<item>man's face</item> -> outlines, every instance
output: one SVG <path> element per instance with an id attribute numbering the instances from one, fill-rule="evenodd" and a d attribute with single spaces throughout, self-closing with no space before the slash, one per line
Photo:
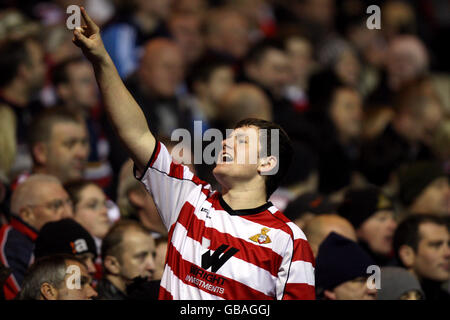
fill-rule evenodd
<path id="1" fill-rule="evenodd" d="M 67 66 L 68 82 L 69 83 L 61 85 L 64 86 L 62 99 L 64 100 L 65 104 L 76 108 L 80 108 L 87 110 L 95 106 L 98 102 L 97 87 L 92 69 L 87 62 L 80 62 L 78 63 L 74 63 Z"/>
<path id="2" fill-rule="evenodd" d="M 450 261 L 450 239 L 449 232 L 446 226 L 439 225 L 432 223 L 424 223 L 419 226 L 419 231 L 420 241 L 417 250 L 414 254 L 414 259 L 412 267 L 412 271 L 420 278 L 424 278 L 442 282 L 448 280 L 450 277 L 450 271 L 449 267 Z"/>
<path id="3" fill-rule="evenodd" d="M 57 176 L 63 184 L 64 183 L 80 179 L 83 177 L 85 166 L 89 153 L 89 148 L 87 131 L 84 125 L 73 122 L 60 122 L 53 125 L 51 136 L 50 140 L 48 144 L 45 167 L 48 173 Z"/>
<path id="4" fill-rule="evenodd" d="M 288 57 L 283 51 L 274 48 L 266 51 L 266 52 L 259 62 L 252 69 L 251 76 L 255 82 L 256 81 L 271 91 L 276 96 L 281 96 L 285 87 L 288 85 L 291 79 L 290 64 Z"/>
<path id="5" fill-rule="evenodd" d="M 72 288 L 67 285 L 70 282 L 72 274 L 71 273 L 67 273 L 63 283 L 62 288 L 58 289 L 58 295 L 57 300 L 90 300 L 97 296 L 97 292 L 96 292 L 91 285 L 92 279 L 88 272 L 87 268 L 83 265 L 76 261 L 68 260 L 66 264 L 67 268 L 71 266 L 75 266 L 79 268 L 81 277 L 80 282 L 80 288 Z"/>
<path id="6" fill-rule="evenodd" d="M 144 56 L 141 69 L 141 74 L 145 84 L 153 93 L 155 95 L 163 97 L 170 97 L 174 96 L 177 88 L 182 80 L 184 72 L 184 67 L 183 58 L 180 51 L 175 47 L 168 45 L 161 46 L 163 47 L 155 48 Z"/>
<path id="7" fill-rule="evenodd" d="M 340 136 L 344 139 L 355 138 L 360 134 L 362 122 L 362 102 L 360 96 L 356 91 L 345 89 L 339 89 L 334 93 L 334 98 L 330 107 L 330 117 L 336 128 Z"/>
<path id="8" fill-rule="evenodd" d="M 370 289 L 366 282 L 366 278 L 361 277 L 350 281 L 345 282 L 334 288 L 333 292 L 335 296 L 335 300 L 376 300 L 377 294 L 377 289 Z"/>
<path id="9" fill-rule="evenodd" d="M 393 212 L 390 210 L 383 210 L 377 212 L 365 221 L 364 222 L 357 231 L 358 238 L 366 242 L 369 246 L 371 250 L 378 254 L 383 255 L 389 255 L 392 249 L 392 243 L 393 237 L 397 224 L 393 217 Z"/>
<path id="10" fill-rule="evenodd" d="M 151 235 L 146 234 L 141 231 L 131 228 L 124 233 L 122 243 L 122 255 L 120 261 L 120 275 L 125 283 L 131 282 L 133 278 L 140 276 L 152 280 L 154 275 L 155 267 L 155 263 L 154 259 L 155 255 L 155 245 L 154 240 Z"/>
<path id="11" fill-rule="evenodd" d="M 412 212 L 429 214 L 441 214 L 449 216 L 450 214 L 450 187 L 448 179 L 445 177 L 441 177 L 436 179 L 428 185 L 416 199 L 413 203 L 411 207 Z"/>
<path id="12" fill-rule="evenodd" d="M 93 184 L 89 184 L 79 192 L 79 202 L 76 204 L 74 212 L 75 220 L 83 226 L 91 235 L 101 239 L 106 235 L 111 225 L 108 216 L 106 203 L 107 199 L 103 191 L 97 186 Z"/>
<path id="13" fill-rule="evenodd" d="M 30 213 L 23 217 L 23 220 L 32 226 L 37 230 L 40 230 L 46 223 L 56 221 L 65 218 L 72 217 L 72 209 L 70 200 L 68 194 L 60 184 L 55 182 L 42 182 L 39 186 L 39 190 L 36 190 L 36 203 L 30 206 L 29 207 Z"/>
<path id="14" fill-rule="evenodd" d="M 251 126 L 235 129 L 222 143 L 223 148 L 218 157 L 217 164 L 213 171 L 213 173 L 219 182 L 223 185 L 228 185 L 227 180 L 223 178 L 225 177 L 233 178 L 234 181 L 247 181 L 251 180 L 258 175 L 258 167 L 260 162 L 259 155 L 259 131 L 257 127 Z"/>

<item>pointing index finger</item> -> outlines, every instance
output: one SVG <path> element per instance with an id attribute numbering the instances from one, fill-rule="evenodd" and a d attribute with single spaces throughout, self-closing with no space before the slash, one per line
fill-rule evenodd
<path id="1" fill-rule="evenodd" d="M 95 32 L 96 34 L 99 30 L 99 29 L 97 25 L 95 23 L 89 16 L 86 11 L 84 7 L 81 7 L 81 12 L 84 19 L 87 25 L 91 31 Z"/>

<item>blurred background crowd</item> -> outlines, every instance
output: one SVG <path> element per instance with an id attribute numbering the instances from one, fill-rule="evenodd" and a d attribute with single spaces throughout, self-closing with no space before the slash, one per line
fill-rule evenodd
<path id="1" fill-rule="evenodd" d="M 450 261 L 450 52 L 447 44 L 450 28 L 450 2 L 435 0 L 373 0 L 381 8 L 381 29 L 367 29 L 367 2 L 360 0 L 92 0 L 17 1 L 1 0 L 0 8 L 0 281 L 4 299 L 156 299 L 164 262 L 168 235 L 157 215 L 153 200 L 133 175 L 133 167 L 104 114 L 92 68 L 72 41 L 72 32 L 66 28 L 66 8 L 73 4 L 84 6 L 102 30 L 102 38 L 124 82 L 144 112 L 153 133 L 171 149 L 178 143 L 169 139 L 177 127 L 193 132 L 195 120 L 201 121 L 202 129 L 217 128 L 223 131 L 245 118 L 254 117 L 273 121 L 283 126 L 294 144 L 295 156 L 287 178 L 270 200 L 305 232 L 316 258 L 317 299 L 449 299 Z M 82 269 L 82 290 L 69 290 L 64 284 L 68 264 L 76 264 Z M 381 266 L 381 290 L 367 286 L 367 266 Z M 209 164 L 189 165 L 191 170 L 217 188 Z"/>

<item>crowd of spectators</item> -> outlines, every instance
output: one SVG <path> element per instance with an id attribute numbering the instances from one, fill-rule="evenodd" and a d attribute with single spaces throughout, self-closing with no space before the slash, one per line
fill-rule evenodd
<path id="1" fill-rule="evenodd" d="M 450 72 L 448 38 L 450 27 L 450 2 L 426 0 L 373 0 L 381 9 L 381 29 L 368 29 L 365 0 L 82 0 L 24 1 L 6 0 L 0 6 L 0 299 L 45 300 L 82 299 L 157 299 L 168 239 L 153 199 L 133 174 L 133 165 L 105 115 L 91 65 L 72 42 L 72 31 L 66 27 L 68 5 L 83 5 L 102 30 L 102 40 L 127 87 L 140 106 L 153 133 L 171 150 L 178 143 L 170 138 L 175 129 L 184 128 L 194 135 L 194 121 L 201 121 L 202 130 L 217 128 L 223 132 L 244 118 L 259 118 L 276 122 L 283 127 L 293 141 L 294 159 L 285 180 L 269 199 L 305 232 L 316 260 L 316 299 L 348 300 L 373 299 L 450 300 Z M 210 164 L 187 164 L 194 173 L 217 188 Z M 75 265 L 82 272 L 77 290 L 67 285 L 72 279 L 66 268 Z M 381 278 L 371 285 L 372 266 L 379 267 Z"/>

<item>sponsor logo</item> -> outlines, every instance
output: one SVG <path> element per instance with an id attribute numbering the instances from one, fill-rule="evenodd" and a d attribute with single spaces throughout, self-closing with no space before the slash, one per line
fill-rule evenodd
<path id="1" fill-rule="evenodd" d="M 261 244 L 266 244 L 271 243 L 271 239 L 270 238 L 267 234 L 270 230 L 269 228 L 262 228 L 261 231 L 261 233 L 254 235 L 248 239 L 252 241 Z"/>
<path id="2" fill-rule="evenodd" d="M 222 244 L 219 248 L 218 247 L 212 255 L 210 249 L 202 255 L 202 268 L 206 270 L 210 268 L 212 272 L 216 272 L 233 256 L 240 250 L 225 244 Z"/>

